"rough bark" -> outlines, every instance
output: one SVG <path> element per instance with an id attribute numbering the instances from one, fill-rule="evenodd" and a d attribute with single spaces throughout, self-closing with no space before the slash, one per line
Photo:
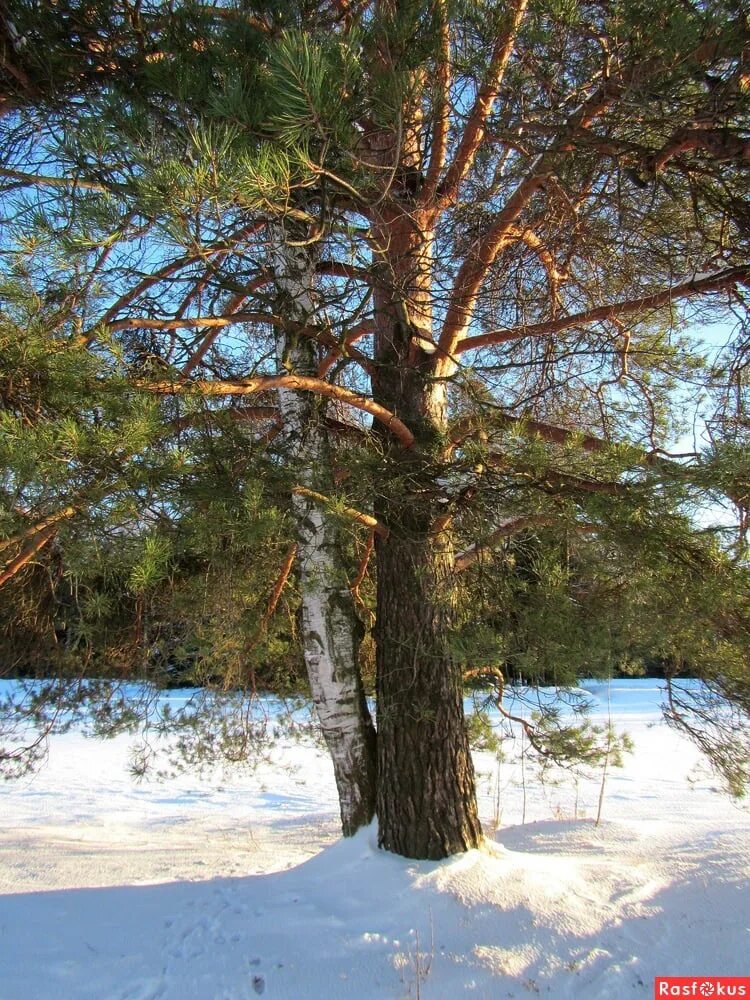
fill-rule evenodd
<path id="1" fill-rule="evenodd" d="M 431 537 L 414 525 L 415 530 L 378 539 L 377 666 L 378 729 L 378 793 L 379 843 L 386 849 L 408 857 L 438 859 L 476 847 L 482 836 L 477 815 L 474 774 L 464 720 L 461 671 L 450 654 L 452 546 L 446 537 Z"/>
<path id="2" fill-rule="evenodd" d="M 299 580 L 301 596 L 304 657 L 315 707 L 332 760 L 339 798 L 343 833 L 350 836 L 373 819 L 375 805 L 376 773 L 375 730 L 366 703 L 358 663 L 358 651 L 361 628 L 343 569 L 337 525 L 303 490 L 291 495 L 297 529 Z M 280 388 L 278 401 L 284 422 L 284 437 L 300 486 L 330 492 L 330 458 L 321 408 L 326 402 L 311 395 Z M 292 324 L 306 321 L 312 315 L 314 271 L 305 253 L 286 246 L 282 233 L 276 232 L 275 264 L 285 312 Z M 303 375 L 315 374 L 316 360 L 311 341 L 281 331 L 277 339 L 278 360 L 288 371 Z"/>
<path id="3" fill-rule="evenodd" d="M 444 511 L 439 482 L 440 456 L 448 430 L 445 384 L 433 378 L 430 357 L 419 346 L 419 338 L 429 338 L 431 321 L 430 268 L 433 235 L 428 221 L 413 214 L 385 218 L 376 233 L 388 266 L 388 279 L 374 289 L 377 372 L 373 380 L 375 400 L 391 407 L 416 436 L 413 446 L 407 449 L 382 434 L 387 458 L 377 485 L 375 513 L 389 533 L 377 539 L 377 609 L 376 648 L 378 723 L 378 797 L 379 843 L 383 848 L 408 857 L 438 859 L 476 847 L 482 839 L 476 804 L 474 775 L 463 711 L 461 668 L 451 656 L 450 643 L 454 586 L 452 541 L 448 522 L 437 534 L 433 526 Z"/>

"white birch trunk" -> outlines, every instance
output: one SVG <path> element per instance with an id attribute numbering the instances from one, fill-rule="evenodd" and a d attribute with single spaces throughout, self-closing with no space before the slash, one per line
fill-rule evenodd
<path id="1" fill-rule="evenodd" d="M 296 494 L 291 498 L 296 520 L 304 654 L 314 705 L 334 766 L 344 835 L 350 835 L 373 818 L 375 797 L 375 731 L 364 697 L 358 662 L 358 634 L 360 627 L 339 554 L 338 526 L 307 497 Z M 322 400 L 312 394 L 280 389 L 279 404 L 284 424 L 284 438 L 297 472 L 298 484 L 312 489 L 326 489 L 331 478 L 327 433 L 322 423 Z M 286 245 L 282 226 L 272 227 L 274 267 L 280 292 L 282 315 L 293 324 L 309 322 L 314 313 L 314 271 L 308 252 Z M 291 372 L 312 376 L 316 373 L 314 344 L 292 333 L 280 332 L 277 337 L 278 363 Z"/>

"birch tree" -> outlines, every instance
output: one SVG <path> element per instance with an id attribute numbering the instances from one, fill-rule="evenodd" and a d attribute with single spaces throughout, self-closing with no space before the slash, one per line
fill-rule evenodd
<path id="1" fill-rule="evenodd" d="M 325 424 L 325 410 L 314 395 L 297 392 L 292 388 L 279 388 L 278 397 L 287 457 L 299 471 L 299 482 L 293 490 L 292 506 L 296 523 L 302 615 L 302 644 L 315 709 L 333 762 L 345 835 L 350 835 L 373 819 L 375 792 L 375 731 L 366 702 L 358 661 L 360 626 L 342 560 L 339 526 L 321 510 L 316 494 L 329 493 L 332 485 L 332 450 Z M 314 322 L 316 285 L 314 261 L 306 247 L 293 247 L 282 225 L 274 224 L 271 235 L 271 256 L 279 293 L 278 312 L 291 326 L 286 333 L 282 329 L 276 334 L 277 364 L 281 370 L 305 379 L 316 379 L 317 369 L 313 343 L 294 332 Z"/>

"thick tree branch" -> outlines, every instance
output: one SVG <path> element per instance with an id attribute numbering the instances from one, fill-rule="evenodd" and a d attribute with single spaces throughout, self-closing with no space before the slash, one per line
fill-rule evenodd
<path id="1" fill-rule="evenodd" d="M 419 199 L 422 204 L 430 204 L 435 196 L 441 172 L 445 164 L 447 150 L 450 119 L 451 58 L 450 43 L 450 30 L 446 7 L 446 0 L 439 0 L 438 9 L 441 20 L 440 31 L 440 49 L 433 100 L 433 130 L 430 158 L 424 185 Z"/>
<path id="2" fill-rule="evenodd" d="M 167 318 L 133 317 L 115 321 L 109 324 L 109 331 L 114 332 L 126 329 L 140 328 L 166 331 L 194 327 L 200 327 L 220 329 L 236 324 L 251 323 L 265 323 L 277 326 L 282 326 L 282 320 L 274 314 L 248 311 L 228 315 L 214 316 Z"/>
<path id="3" fill-rule="evenodd" d="M 258 405 L 259 406 L 239 406 L 214 410 L 208 409 L 183 415 L 170 422 L 169 428 L 174 432 L 178 433 L 199 423 L 213 416 L 228 414 L 237 420 L 251 422 L 274 421 L 274 426 L 282 427 L 279 407 Z"/>
<path id="4" fill-rule="evenodd" d="M 540 421 L 511 415 L 493 410 L 491 414 L 490 423 L 498 422 L 507 426 L 515 426 L 539 435 L 543 439 L 560 444 L 566 444 L 575 439 L 585 451 L 600 451 L 609 445 L 607 441 L 592 435 Z M 450 431 L 450 453 L 467 439 L 487 432 L 487 421 L 480 415 L 470 415 L 457 420 Z"/>
<path id="5" fill-rule="evenodd" d="M 0 551 L 4 550 L 14 545 L 21 544 L 33 538 L 51 527 L 59 525 L 63 521 L 69 519 L 75 515 L 78 508 L 71 506 L 66 507 L 54 513 L 30 526 L 20 533 L 0 542 Z"/>
<path id="6" fill-rule="evenodd" d="M 750 159 L 750 141 L 741 138 L 722 128 L 685 127 L 677 130 L 669 141 L 648 162 L 648 167 L 655 173 L 661 172 L 669 161 L 683 152 L 703 150 L 709 153 L 711 157 L 720 162 L 734 161 L 740 163 L 747 163 Z"/>
<path id="7" fill-rule="evenodd" d="M 406 448 L 410 448 L 416 439 L 407 426 L 394 414 L 373 400 L 339 386 L 317 378 L 290 374 L 274 376 L 260 376 L 243 380 L 201 380 L 183 383 L 170 381 L 154 382 L 137 382 L 137 386 L 145 391 L 166 395 L 180 394 L 193 391 L 206 396 L 245 395 L 280 388 L 311 392 L 337 400 L 369 414 L 385 426 L 400 442 Z"/>
<path id="8" fill-rule="evenodd" d="M 343 348 L 331 331 L 322 327 L 292 323 L 272 313 L 242 311 L 218 316 L 157 318 L 145 317 L 131 317 L 111 322 L 108 328 L 111 332 L 135 328 L 168 331 L 192 327 L 201 327 L 216 331 L 204 341 L 205 349 L 201 355 L 201 360 L 223 328 L 238 324 L 251 323 L 262 323 L 285 329 L 291 333 L 310 338 L 331 349 L 331 353 L 321 363 L 322 374 L 326 374 L 337 357 L 344 356 L 357 363 L 369 374 L 372 363 L 367 356 L 346 346 L 346 340 Z M 367 331 L 362 323 L 349 334 L 353 341 L 365 335 Z M 87 334 L 83 342 L 89 343 Z M 333 359 L 330 364 L 327 359 Z"/>
<path id="9" fill-rule="evenodd" d="M 78 188 L 82 190 L 90 190 L 102 193 L 122 193 L 125 189 L 117 185 L 106 185 L 102 183 L 76 178 L 39 175 L 0 167 L 0 177 L 5 177 L 25 185 L 65 188 Z"/>
<path id="10" fill-rule="evenodd" d="M 750 280 L 750 266 L 741 266 L 712 274 L 697 275 L 683 280 L 669 287 L 639 298 L 612 303 L 570 316 L 512 329 L 498 330 L 464 339 L 455 349 L 456 354 L 485 346 L 515 341 L 531 337 L 542 337 L 552 335 L 576 327 L 660 308 L 673 302 L 727 289 Z"/>
<path id="11" fill-rule="evenodd" d="M 369 284 L 372 280 L 371 272 L 366 268 L 360 267 L 343 262 L 334 260 L 321 260 L 315 266 L 315 273 L 321 276 L 338 277 L 361 282 Z"/>
<path id="12" fill-rule="evenodd" d="M 557 493 L 563 492 L 598 494 L 613 496 L 626 496 L 630 491 L 630 485 L 616 481 L 602 481 L 551 469 L 540 472 L 517 462 L 509 461 L 507 457 L 499 453 L 490 453 L 485 460 L 488 464 L 509 475 L 519 477 L 531 482 L 546 492 Z"/>
<path id="13" fill-rule="evenodd" d="M 573 113 L 562 128 L 559 136 L 546 151 L 535 158 L 530 165 L 526 174 L 486 232 L 476 253 L 467 257 L 458 272 L 451 295 L 439 341 L 439 352 L 436 370 L 438 374 L 447 374 L 452 366 L 448 358 L 454 356 L 469 326 L 477 296 L 490 268 L 510 238 L 515 224 L 527 204 L 554 171 L 558 155 L 572 148 L 571 136 L 581 129 L 585 129 L 614 102 L 621 89 L 609 81 Z"/>
<path id="14" fill-rule="evenodd" d="M 446 207 L 455 201 L 461 183 L 470 170 L 485 134 L 487 121 L 500 90 L 507 67 L 515 45 L 517 34 L 525 13 L 528 0 L 516 0 L 509 26 L 498 38 L 495 44 L 485 80 L 480 88 L 466 124 L 453 160 L 438 190 L 441 207 Z"/>
<path id="15" fill-rule="evenodd" d="M 46 546 L 56 536 L 58 529 L 57 525 L 51 525 L 41 531 L 31 536 L 20 552 L 15 558 L 5 565 L 0 573 L 0 587 L 2 587 L 28 564 L 40 550 Z"/>
<path id="16" fill-rule="evenodd" d="M 343 346 L 339 344 L 322 359 L 318 367 L 318 375 L 321 379 L 326 376 L 338 359 L 343 358 L 353 358 L 359 362 L 361 366 L 367 370 L 371 367 L 369 359 L 358 351 L 352 352 L 351 349 L 355 343 L 372 333 L 374 329 L 374 322 L 370 318 L 354 326 L 344 337 Z"/>

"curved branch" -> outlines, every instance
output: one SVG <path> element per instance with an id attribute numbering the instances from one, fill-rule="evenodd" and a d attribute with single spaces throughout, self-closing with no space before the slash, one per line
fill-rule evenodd
<path id="1" fill-rule="evenodd" d="M 352 358 L 358 361 L 367 372 L 370 363 L 368 358 L 360 352 L 351 350 L 352 346 L 361 339 L 373 332 L 375 323 L 371 320 L 365 320 L 358 324 L 349 331 L 344 338 L 343 345 L 338 344 L 320 362 L 318 368 L 318 377 L 324 378 L 339 358 Z"/>
<path id="2" fill-rule="evenodd" d="M 364 609 L 365 605 L 360 595 L 360 588 L 366 576 L 368 565 L 374 549 L 377 530 L 374 526 L 368 534 L 364 552 L 360 561 L 356 575 L 349 587 L 356 604 Z"/>
<path id="3" fill-rule="evenodd" d="M 0 574 L 0 587 L 2 587 L 30 562 L 38 552 L 48 544 L 56 536 L 58 529 L 56 525 L 52 525 L 36 534 L 34 534 L 16 557 L 4 566 Z"/>
<path id="4" fill-rule="evenodd" d="M 88 345 L 95 339 L 97 328 L 110 324 L 120 310 L 132 303 L 137 297 L 160 281 L 170 277 L 181 270 L 209 257 L 230 253 L 236 248 L 238 242 L 250 236 L 266 223 L 256 221 L 237 231 L 228 239 L 211 244 L 194 253 L 189 254 L 170 262 L 152 274 L 145 276 L 132 289 L 121 296 L 81 338 L 81 344 Z"/>
<path id="5" fill-rule="evenodd" d="M 553 254 L 539 237 L 530 228 L 515 231 L 515 235 L 536 255 L 547 273 L 550 296 L 550 301 L 553 318 L 559 304 L 559 285 L 566 280 L 565 271 L 559 269 Z"/>
<path id="6" fill-rule="evenodd" d="M 497 691 L 494 700 L 497 709 L 502 716 L 509 721 L 518 723 L 522 728 L 534 750 L 543 757 L 555 760 L 555 754 L 541 744 L 538 739 L 536 730 L 530 722 L 522 717 L 511 714 L 502 704 L 504 694 L 505 678 L 500 669 L 493 666 L 470 669 L 464 673 L 464 680 L 484 676 L 489 676 L 495 679 Z"/>
<path id="7" fill-rule="evenodd" d="M 253 650 L 262 639 L 275 612 L 282 593 L 290 575 L 296 559 L 298 551 L 297 543 L 292 543 L 287 549 L 280 571 L 275 583 L 265 611 L 259 623 L 255 633 L 249 645 L 249 650 Z M 251 667 L 251 688 L 255 691 L 255 672 Z"/>
<path id="8" fill-rule="evenodd" d="M 506 521 L 493 531 L 484 539 L 475 543 L 455 556 L 453 569 L 454 573 L 461 573 L 481 560 L 486 552 L 488 552 L 504 539 L 531 528 L 553 526 L 559 523 L 559 518 L 545 514 L 523 516 Z M 582 533 L 596 532 L 598 526 L 588 523 L 581 523 L 571 526 L 576 531 Z"/>
<path id="9" fill-rule="evenodd" d="M 193 391 L 208 396 L 245 395 L 280 388 L 311 392 L 338 400 L 360 410 L 368 413 L 390 430 L 406 449 L 413 446 L 415 439 L 411 431 L 396 415 L 371 399 L 344 388 L 313 377 L 289 374 L 274 376 L 261 376 L 237 381 L 223 380 L 184 382 L 136 382 L 140 389 L 164 395 L 171 395 Z"/>
<path id="10" fill-rule="evenodd" d="M 213 345 L 220 333 L 220 329 L 212 329 L 206 334 L 198 347 L 192 354 L 181 370 L 180 375 L 185 378 L 189 376 L 201 363 Z M 233 297 L 229 305 L 230 310 L 237 308 L 246 300 L 247 296 L 244 292 Z"/>
<path id="11" fill-rule="evenodd" d="M 370 272 L 367 268 L 357 266 L 334 260 L 322 260 L 317 263 L 315 267 L 315 273 L 322 276 L 337 277 L 363 282 L 368 284 L 372 282 L 372 276 Z"/>
<path id="12" fill-rule="evenodd" d="M 46 517 L 27 528 L 19 534 L 6 539 L 0 542 L 0 551 L 10 547 L 15 544 L 20 544 L 47 530 L 48 528 L 58 525 L 61 521 L 69 519 L 75 515 L 78 509 L 73 506 L 68 506 Z"/>
<path id="13" fill-rule="evenodd" d="M 367 526 L 375 533 L 384 538 L 388 537 L 389 531 L 374 517 L 351 507 L 339 508 L 334 500 L 325 495 L 303 486 L 296 486 L 291 489 L 292 494 L 309 498 L 331 509 L 345 518 Z"/>
<path id="14" fill-rule="evenodd" d="M 481 560 L 484 554 L 492 549 L 501 541 L 531 527 L 544 527 L 554 525 L 558 520 L 550 515 L 541 515 L 524 516 L 508 520 L 493 531 L 484 539 L 473 544 L 464 550 L 456 554 L 453 567 L 453 573 L 461 573 Z"/>
<path id="15" fill-rule="evenodd" d="M 750 160 L 750 142 L 722 128 L 702 128 L 694 126 L 678 129 L 667 143 L 649 159 L 647 165 L 654 174 L 660 173 L 671 159 L 684 152 L 704 150 L 719 162 L 737 162 L 743 164 Z"/>
<path id="16" fill-rule="evenodd" d="M 486 457 L 486 463 L 508 474 L 520 476 L 531 481 L 547 491 L 571 490 L 579 493 L 600 494 L 612 496 L 627 496 L 632 490 L 628 484 L 616 481 L 607 481 L 592 479 L 551 469 L 541 473 L 517 463 L 511 464 L 502 454 L 492 453 Z"/>

